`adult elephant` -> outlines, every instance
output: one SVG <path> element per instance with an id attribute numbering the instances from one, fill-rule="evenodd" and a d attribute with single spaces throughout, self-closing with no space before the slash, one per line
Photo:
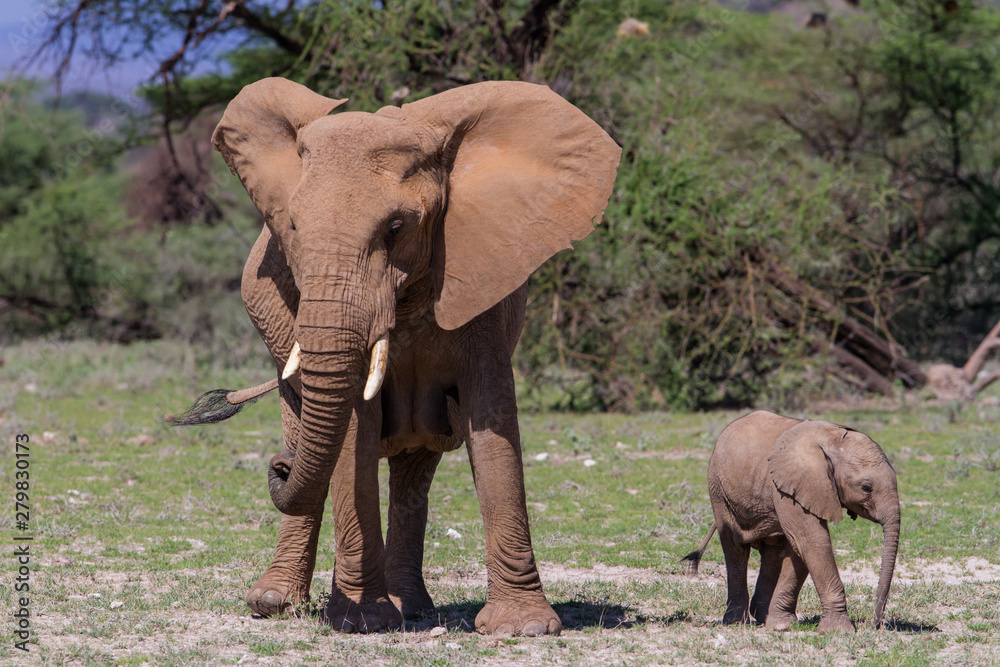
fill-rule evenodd
<path id="1" fill-rule="evenodd" d="M 592 120 L 544 86 L 516 82 L 475 84 L 374 113 L 328 113 L 347 100 L 331 100 L 287 80 L 272 77 L 247 86 L 229 105 L 212 138 L 267 223 L 245 266 L 242 293 L 248 312 L 283 375 L 260 389 L 280 387 L 285 447 L 269 464 L 269 494 L 282 515 L 276 557 L 246 598 L 254 611 L 268 616 L 308 597 L 325 497 L 331 487 L 337 559 L 325 620 L 339 630 L 370 632 L 399 627 L 402 616 L 432 609 L 421 573 L 428 490 L 441 454 L 466 442 L 485 527 L 488 598 L 475 623 L 480 632 L 532 635 L 560 633 L 562 624 L 543 594 L 529 536 L 511 357 L 523 323 L 527 277 L 548 257 L 590 234 L 610 195 L 621 150 Z M 202 399 L 181 421 L 186 423 L 212 422 L 234 413 L 228 406 L 260 392 L 230 394 L 221 414 Z M 377 473 L 378 457 L 389 457 L 390 491 L 387 537 L 382 541 Z"/>
<path id="2" fill-rule="evenodd" d="M 841 521 L 844 508 L 853 520 L 860 516 L 883 526 L 883 544 L 874 615 L 876 625 L 881 625 L 895 565 L 899 538 L 900 510 L 895 472 L 881 448 L 864 433 L 826 422 L 794 419 L 758 410 L 733 422 L 721 433 L 709 463 L 708 484 L 715 522 L 698 550 L 685 557 L 693 575 L 714 530 L 718 529 L 726 561 L 728 596 L 723 623 L 746 623 L 751 616 L 771 630 L 788 630 L 795 621 L 796 600 L 808 574 L 812 576 L 823 609 L 818 631 L 855 631 L 847 610 L 845 589 L 841 582 L 827 523 Z M 750 600 L 746 584 L 750 547 L 760 550 L 761 564 L 754 596 Z"/>

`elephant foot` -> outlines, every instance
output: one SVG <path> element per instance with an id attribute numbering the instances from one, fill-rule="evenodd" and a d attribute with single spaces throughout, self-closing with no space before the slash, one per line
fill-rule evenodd
<path id="1" fill-rule="evenodd" d="M 855 633 L 856 629 L 849 616 L 845 614 L 824 614 L 820 621 L 817 630 L 821 633 L 841 632 L 850 633 Z"/>
<path id="2" fill-rule="evenodd" d="M 337 631 L 347 633 L 363 633 L 367 634 L 399 629 L 402 624 L 402 618 L 396 606 L 386 598 L 382 597 L 373 602 L 359 603 L 342 596 L 330 600 L 322 617 L 322 621 Z"/>
<path id="3" fill-rule="evenodd" d="M 296 582 L 293 578 L 282 572 L 269 569 L 248 592 L 246 601 L 253 613 L 263 617 L 271 617 L 289 612 L 293 606 L 309 601 L 309 582 Z"/>
<path id="4" fill-rule="evenodd" d="M 560 635 L 562 628 L 561 620 L 542 595 L 538 598 L 526 600 L 507 600 L 499 602 L 489 600 L 476 617 L 475 624 L 477 632 L 484 634 L 534 636 L 547 634 Z"/>
<path id="5" fill-rule="evenodd" d="M 732 624 L 742 624 L 749 623 L 751 619 L 748 609 L 745 607 L 741 609 L 727 609 L 722 620 L 723 624 L 731 625 Z"/>
<path id="6" fill-rule="evenodd" d="M 773 631 L 777 631 L 781 632 L 790 630 L 792 626 L 797 620 L 797 616 L 793 613 L 778 611 L 773 611 L 768 614 L 765 625 L 766 629 Z"/>
<path id="7" fill-rule="evenodd" d="M 768 606 L 761 604 L 755 604 L 752 600 L 749 609 L 749 613 L 758 625 L 764 625 L 767 623 L 768 615 Z"/>
<path id="8" fill-rule="evenodd" d="M 417 586 L 401 587 L 395 587 L 388 584 L 389 598 L 405 619 L 418 618 L 434 611 L 434 604 L 422 581 Z"/>

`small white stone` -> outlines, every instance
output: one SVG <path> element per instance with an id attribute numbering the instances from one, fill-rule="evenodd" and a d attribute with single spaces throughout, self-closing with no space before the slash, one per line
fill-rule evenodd
<path id="1" fill-rule="evenodd" d="M 559 444 L 558 443 L 556 440 L 552 439 L 546 442 L 548 443 L 546 444 L 554 446 Z"/>
<path id="2" fill-rule="evenodd" d="M 121 601 L 112 601 L 110 605 L 111 610 L 112 609 L 116 609 L 124 606 L 124 603 Z"/>
<path id="3" fill-rule="evenodd" d="M 454 539 L 459 539 L 463 536 L 459 532 L 452 528 L 449 528 L 446 533 L 447 537 Z"/>
<path id="4" fill-rule="evenodd" d="M 727 639 L 722 635 L 718 634 L 715 639 L 715 648 L 718 649 L 725 648 L 728 643 Z"/>
<path id="5" fill-rule="evenodd" d="M 440 543 L 438 542 L 434 542 L 433 545 L 436 548 L 440 547 Z"/>
<path id="6" fill-rule="evenodd" d="M 34 383 L 29 383 L 24 386 L 24 390 L 28 393 L 34 394 L 38 392 L 38 386 Z"/>
<path id="7" fill-rule="evenodd" d="M 430 630 L 429 635 L 431 638 L 435 638 L 444 635 L 448 632 L 446 628 L 441 626 L 437 626 Z"/>
<path id="8" fill-rule="evenodd" d="M 546 460 L 549 456 L 548 452 L 544 452 L 538 454 L 534 456 L 534 460 L 538 461 L 542 461 Z"/>
<path id="9" fill-rule="evenodd" d="M 459 644 L 455 643 L 445 643 L 445 648 L 452 650 L 461 650 L 461 646 Z"/>
<path id="10" fill-rule="evenodd" d="M 582 464 L 586 467 L 591 467 L 597 465 L 597 461 L 587 458 Z"/>
<path id="11" fill-rule="evenodd" d="M 67 489 L 67 494 L 78 496 L 81 495 L 79 491 L 75 489 Z"/>
<path id="12" fill-rule="evenodd" d="M 89 596 L 87 597 L 94 598 L 100 598 L 103 596 L 99 593 L 91 593 L 87 595 Z"/>

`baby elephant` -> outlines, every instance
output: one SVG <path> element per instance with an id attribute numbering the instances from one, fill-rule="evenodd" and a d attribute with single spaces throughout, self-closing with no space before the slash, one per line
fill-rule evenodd
<path id="1" fill-rule="evenodd" d="M 724 623 L 749 622 L 750 615 L 771 630 L 788 630 L 794 622 L 798 595 L 807 575 L 812 575 L 823 609 L 818 631 L 856 631 L 847 611 L 845 591 L 836 564 L 827 522 L 842 520 L 842 507 L 853 520 L 860 516 L 883 526 L 882 558 L 875 605 L 875 625 L 881 625 L 897 555 L 900 521 L 900 511 L 895 473 L 881 448 L 865 434 L 826 422 L 793 419 L 758 410 L 731 423 L 719 437 L 709 465 L 708 482 L 715 524 L 697 551 L 687 555 L 689 573 L 696 575 L 699 561 L 714 531 L 718 530 L 726 561 L 728 594 Z M 761 553 L 761 566 L 753 598 L 748 598 L 747 569 L 751 546 Z"/>

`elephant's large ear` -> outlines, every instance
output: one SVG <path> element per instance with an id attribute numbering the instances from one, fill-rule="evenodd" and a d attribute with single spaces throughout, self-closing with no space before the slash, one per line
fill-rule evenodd
<path id="1" fill-rule="evenodd" d="M 449 169 L 447 210 L 434 247 L 435 317 L 443 329 L 457 329 L 513 292 L 548 258 L 590 234 L 610 198 L 621 151 L 615 142 L 589 117 L 545 86 L 516 82 L 488 82 L 454 89 L 402 107 L 404 116 L 422 121 L 442 138 L 445 164 Z"/>
<path id="2" fill-rule="evenodd" d="M 843 514 L 833 475 L 832 465 L 821 446 L 829 437 L 831 425 L 824 422 L 805 421 L 785 431 L 777 440 L 768 460 L 771 477 L 778 491 L 791 497 L 811 514 L 827 521 L 840 522 Z"/>
<path id="3" fill-rule="evenodd" d="M 281 78 L 267 78 L 248 85 L 231 101 L 213 134 L 213 145 L 219 151 L 230 168 L 239 178 L 267 224 L 279 235 L 287 228 L 287 201 L 301 178 L 301 164 L 297 148 L 297 135 L 302 128 L 314 120 L 328 114 L 348 100 L 334 100 L 320 95 L 297 83 Z"/>

